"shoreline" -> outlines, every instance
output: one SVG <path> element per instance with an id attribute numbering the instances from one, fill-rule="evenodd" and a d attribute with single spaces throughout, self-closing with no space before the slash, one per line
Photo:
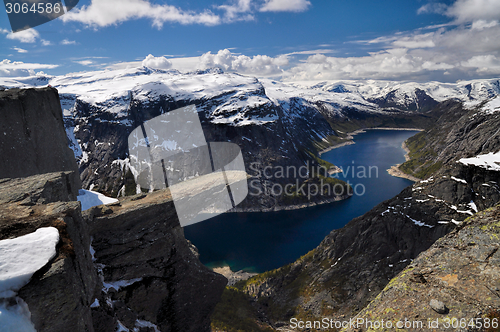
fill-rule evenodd
<path id="1" fill-rule="evenodd" d="M 407 131 L 420 131 L 420 132 L 424 131 L 424 129 L 418 128 L 401 128 L 383 127 L 378 127 L 374 128 L 367 128 L 364 130 L 390 130 Z"/>
<path id="2" fill-rule="evenodd" d="M 212 268 L 213 272 L 217 273 L 222 275 L 228 279 L 228 282 L 226 286 L 232 286 L 238 282 L 240 281 L 247 280 L 252 277 L 258 274 L 259 273 L 254 273 L 246 272 L 242 270 L 234 272 L 231 269 L 228 265 L 223 265 L 223 266 Z"/>
<path id="3" fill-rule="evenodd" d="M 400 170 L 399 167 L 403 164 L 398 164 L 393 166 L 389 169 L 387 169 L 387 171 L 390 175 L 395 177 L 404 178 L 414 182 L 418 182 L 422 180 L 421 179 L 405 173 Z M 405 161 L 409 161 L 410 159 L 409 155 L 410 151 L 405 142 L 403 142 L 401 148 L 406 152 L 404 156 L 405 157 Z"/>
<path id="4" fill-rule="evenodd" d="M 343 196 L 336 196 L 335 198 L 331 198 L 317 201 L 318 202 L 312 202 L 304 203 L 299 205 L 295 204 L 296 205 L 280 206 L 275 206 L 271 208 L 266 208 L 262 209 L 254 208 L 245 209 L 236 207 L 226 212 L 227 213 L 231 213 L 248 212 L 250 213 L 267 212 L 290 211 L 322 205 L 349 199 L 353 195 L 345 195 Z"/>
<path id="5" fill-rule="evenodd" d="M 329 147 L 318 152 L 319 157 L 320 156 L 325 153 L 335 149 L 350 145 L 357 144 L 353 141 L 352 141 L 357 134 L 364 133 L 368 130 L 386 130 L 409 131 L 418 131 L 422 132 L 425 129 L 417 128 L 404 128 L 382 127 L 377 127 L 375 128 L 364 128 L 356 130 L 352 132 L 345 133 L 347 137 L 341 138 L 347 141 Z M 405 144 L 403 148 L 408 154 L 409 152 Z M 405 158 L 407 158 L 406 156 L 405 154 Z"/>
<path id="6" fill-rule="evenodd" d="M 405 140 L 402 144 L 402 149 L 406 152 L 404 156 L 405 157 L 405 161 L 409 161 L 411 158 L 409 157 L 410 151 L 410 150 L 407 146 L 405 142 Z"/>
<path id="7" fill-rule="evenodd" d="M 332 203 L 350 198 L 352 196 L 338 196 L 336 197 L 307 203 L 284 206 L 274 206 L 270 208 L 265 208 L 261 209 L 257 208 L 247 208 L 249 209 L 235 207 L 226 212 L 228 213 L 251 212 L 249 213 L 268 212 L 289 211 L 312 207 L 320 205 Z M 424 129 L 416 128 L 389 128 L 383 127 L 381 128 L 367 128 L 359 129 L 355 131 L 347 133 L 347 137 L 343 139 L 352 139 L 355 135 L 366 132 L 366 130 L 390 130 L 413 131 L 424 131 Z M 420 179 L 402 172 L 399 168 L 400 164 L 396 164 L 386 171 L 392 176 L 407 179 L 414 182 L 418 182 L 422 180 Z M 320 151 L 319 155 L 340 147 L 356 144 L 354 141 L 346 141 L 332 146 Z M 410 160 L 409 154 L 410 152 L 404 141 L 401 147 L 406 152 L 404 156 L 406 161 Z"/>
<path id="8" fill-rule="evenodd" d="M 325 153 L 341 147 L 355 144 L 355 142 L 351 141 L 347 141 L 336 145 L 331 146 L 318 152 L 319 157 L 320 156 Z"/>
<path id="9" fill-rule="evenodd" d="M 414 182 L 418 182 L 422 180 L 411 175 L 409 175 L 403 172 L 399 169 L 399 166 L 402 164 L 398 164 L 393 166 L 389 169 L 387 169 L 387 172 L 392 176 L 407 179 Z"/>

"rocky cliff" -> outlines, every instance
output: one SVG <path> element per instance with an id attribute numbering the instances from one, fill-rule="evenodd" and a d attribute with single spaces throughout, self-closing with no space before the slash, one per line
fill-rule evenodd
<path id="1" fill-rule="evenodd" d="M 388 331 L 394 328 L 372 326 L 371 324 L 366 325 L 366 321 L 379 322 L 383 320 L 394 325 L 407 321 L 412 322 L 406 326 L 405 331 L 420 331 L 424 330 L 447 331 L 454 329 L 465 331 L 498 331 L 500 315 L 500 258 L 498 237 L 500 233 L 500 205 L 483 211 L 467 219 L 451 232 L 437 241 L 426 251 L 422 253 L 408 266 L 386 285 L 383 291 L 365 308 L 355 318 L 365 321 L 360 326 L 365 331 Z"/>
<path id="2" fill-rule="evenodd" d="M 10 163 L 2 164 L 4 170 L 0 184 L 0 240 L 11 239 L 33 232 L 42 227 L 55 227 L 60 234 L 55 257 L 33 275 L 30 281 L 17 294 L 28 306 L 34 326 L 38 332 L 81 331 L 208 331 L 210 327 L 210 316 L 227 281 L 224 277 L 211 271 L 199 262 L 195 248 L 185 239 L 169 191 L 159 191 L 149 195 L 133 196 L 109 206 L 103 205 L 89 209 L 82 214 L 80 203 L 76 201 L 77 183 L 73 180 L 78 177 L 76 172 L 60 172 L 65 168 L 76 169 L 76 163 L 67 147 L 62 118 L 56 114 L 61 111 L 56 90 L 48 88 L 36 90 L 9 90 L 7 95 L 0 100 L 3 115 L 14 128 L 19 127 L 25 135 L 19 136 L 17 132 L 0 136 L 0 147 L 13 147 L 21 153 L 8 152 Z M 14 298 L 0 299 L 0 310 L 14 308 L 16 304 Z M 23 158 L 25 148 L 35 155 L 25 160 L 20 169 L 13 170 L 8 167 L 17 167 L 17 160 Z M 44 137 L 53 144 L 53 152 L 45 146 Z M 31 175 L 49 169 L 57 172 Z M 16 178 L 6 178 L 4 174 L 18 174 Z M 44 106 L 34 111 L 35 104 Z M 68 161 L 59 166 L 59 159 Z M 46 127 L 39 127 L 38 123 L 45 123 Z"/>
<path id="3" fill-rule="evenodd" d="M 92 331 L 93 327 L 90 308 L 98 282 L 97 276 L 88 250 L 90 243 L 88 227 L 80 212 L 80 204 L 72 199 L 72 191 L 68 183 L 71 173 L 49 173 L 20 179 L 2 179 L 0 186 L 0 239 L 13 238 L 33 232 L 42 227 L 56 227 L 59 231 L 60 237 L 56 257 L 33 276 L 30 282 L 19 291 L 19 296 L 27 303 L 31 313 L 31 318 L 37 331 L 67 331 L 68 327 L 76 331 Z"/>
<path id="4" fill-rule="evenodd" d="M 78 170 L 72 151 L 68 147 L 67 140 L 63 125 L 63 117 L 57 90 L 52 88 L 44 88 L 40 89 L 12 89 L 0 92 L 0 153 L 3 159 L 0 165 L 0 178 L 14 178 L 59 171 L 75 171 L 70 174 L 71 191 L 75 200 L 81 185 Z"/>
<path id="5" fill-rule="evenodd" d="M 112 330 L 118 322 L 129 330 L 152 324 L 160 331 L 209 331 L 211 313 L 219 300 L 227 281 L 224 277 L 211 271 L 198 260 L 196 249 L 187 242 L 176 215 L 174 205 L 170 194 L 167 190 L 145 195 L 133 196 L 122 200 L 117 204 L 106 207 L 100 206 L 90 210 L 84 215 L 89 219 L 92 244 L 93 259 L 103 285 L 96 294 L 96 300 L 92 308 L 95 331 L 107 332 Z"/>

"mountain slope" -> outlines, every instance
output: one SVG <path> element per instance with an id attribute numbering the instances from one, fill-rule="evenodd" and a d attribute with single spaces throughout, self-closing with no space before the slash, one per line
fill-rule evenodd
<path id="1" fill-rule="evenodd" d="M 300 196 L 288 196 L 273 192 L 270 188 L 291 184 L 297 187 L 308 181 L 319 182 L 322 178 L 303 178 L 298 185 L 295 178 L 279 176 L 275 171 L 268 177 L 262 175 L 264 169 L 294 168 L 320 166 L 333 167 L 318 158 L 318 151 L 350 141 L 348 132 L 367 127 L 384 127 L 427 128 L 433 125 L 440 113 L 431 109 L 437 102 L 450 98 L 465 102 L 469 108 L 486 98 L 499 93 L 499 80 L 488 80 L 445 84 L 433 82 L 424 84 L 369 81 L 365 82 L 327 82 L 309 86 L 272 81 L 223 72 L 219 69 L 186 73 L 141 68 L 77 73 L 54 77 L 44 76 L 12 79 L 3 78 L 1 83 L 6 86 L 52 85 L 59 90 L 69 144 L 78 159 L 83 188 L 99 191 L 113 197 L 135 194 L 141 191 L 137 183 L 137 172 L 129 162 L 127 138 L 131 131 L 150 119 L 169 111 L 195 103 L 207 141 L 235 142 L 241 149 L 254 191 L 239 207 L 244 210 L 273 210 L 291 206 L 304 206 L 346 198 L 347 195 L 308 198 Z"/>
<path id="2" fill-rule="evenodd" d="M 295 179 L 276 176 L 264 177 L 258 175 L 266 168 L 296 167 L 319 165 L 331 167 L 317 158 L 318 151 L 349 140 L 346 132 L 365 127 L 426 127 L 432 123 L 433 116 L 394 108 L 386 109 L 369 101 L 359 92 L 332 92 L 315 87 L 309 88 L 286 84 L 265 79 L 259 79 L 213 70 L 183 74 L 176 71 L 161 71 L 144 67 L 121 70 L 79 73 L 53 77 L 39 77 L 12 79 L 4 79 L 3 84 L 7 86 L 23 86 L 51 84 L 59 90 L 69 144 L 78 159 L 84 188 L 100 191 L 114 197 L 138 193 L 136 174 L 128 159 L 127 137 L 132 130 L 146 121 L 166 112 L 191 104 L 196 104 L 207 141 L 222 141 L 237 143 L 242 150 L 245 163 L 259 194 L 249 197 L 240 207 L 244 209 L 269 210 L 291 205 L 300 206 L 335 200 L 346 196 L 317 198 L 312 202 L 302 197 L 285 197 L 269 191 L 276 183 L 282 186 L 291 183 L 296 184 Z"/>
<path id="3" fill-rule="evenodd" d="M 497 330 L 500 316 L 500 298 L 499 294 L 500 260 L 498 237 L 500 230 L 499 220 L 500 216 L 500 206 L 495 206 L 469 218 L 453 231 L 439 240 L 428 250 L 419 255 L 413 262 L 393 279 L 376 298 L 356 316 L 365 320 L 398 322 L 410 318 L 425 328 L 429 328 L 429 319 L 432 323 L 431 328 L 435 331 L 447 331 L 454 326 L 468 329 L 493 331 Z M 416 326 L 407 331 L 419 331 L 423 329 Z M 431 301 L 437 304 L 441 303 L 442 312 Z M 392 329 L 380 328 L 376 331 L 387 331 Z M 373 327 L 366 331 L 374 331 Z"/>

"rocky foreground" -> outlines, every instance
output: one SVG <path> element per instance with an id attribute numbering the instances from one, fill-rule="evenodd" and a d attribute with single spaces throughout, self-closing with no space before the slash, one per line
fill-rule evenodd
<path id="1" fill-rule="evenodd" d="M 420 331 L 427 328 L 437 331 L 448 331 L 455 326 L 462 330 L 481 330 L 498 331 L 500 315 L 500 245 L 498 237 L 500 233 L 500 205 L 475 214 L 465 221 L 457 228 L 436 242 L 426 251 L 421 254 L 395 278 L 391 280 L 381 293 L 354 318 L 379 322 L 383 319 L 395 323 L 407 320 L 411 321 L 411 328 L 406 328 L 407 331 Z M 367 329 L 380 331 L 393 330 L 387 327 L 377 329 L 373 328 Z"/>

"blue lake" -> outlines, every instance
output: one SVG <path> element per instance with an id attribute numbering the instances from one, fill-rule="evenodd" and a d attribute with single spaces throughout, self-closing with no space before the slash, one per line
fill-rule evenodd
<path id="1" fill-rule="evenodd" d="M 351 184 L 359 195 L 354 195 L 346 200 L 298 210 L 258 213 L 226 213 L 200 223 L 185 227 L 185 235 L 199 250 L 201 262 L 210 267 L 229 265 L 233 271 L 242 270 L 254 272 L 264 272 L 290 263 L 314 248 L 333 230 L 342 227 L 354 218 L 363 214 L 381 202 L 393 197 L 413 183 L 408 180 L 391 176 L 386 172 L 391 166 L 404 162 L 404 151 L 401 146 L 404 141 L 419 132 L 413 131 L 381 130 L 371 130 L 354 136 L 355 144 L 335 149 L 322 155 L 322 159 L 326 160 L 343 169 L 336 177 Z"/>

